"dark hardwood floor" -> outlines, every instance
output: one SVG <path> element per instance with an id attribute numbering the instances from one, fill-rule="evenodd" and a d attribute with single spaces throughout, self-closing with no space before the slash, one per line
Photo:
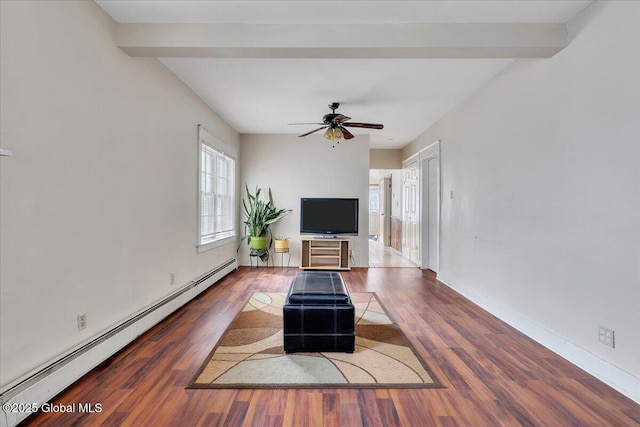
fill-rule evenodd
<path id="1" fill-rule="evenodd" d="M 233 273 L 165 320 L 55 398 L 52 403 L 101 403 L 103 412 L 91 414 L 67 413 L 37 413 L 22 424 L 38 426 L 122 425 L 141 426 L 239 426 L 361 426 L 640 426 L 640 406 L 484 311 L 436 280 L 432 273 L 407 268 L 357 269 L 342 274 L 351 291 L 375 291 L 386 308 L 447 388 L 443 389 L 326 389 L 189 390 L 185 388 L 238 310 L 254 291 L 285 291 L 297 269 L 266 268 L 250 269 L 245 267 Z"/>

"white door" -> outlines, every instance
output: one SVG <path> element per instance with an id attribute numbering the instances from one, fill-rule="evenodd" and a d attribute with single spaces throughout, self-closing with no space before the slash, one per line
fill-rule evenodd
<path id="1" fill-rule="evenodd" d="M 370 185 L 369 188 L 369 233 L 368 233 L 370 237 L 379 236 L 379 187 L 375 185 Z"/>
<path id="2" fill-rule="evenodd" d="M 440 198 L 439 189 L 439 157 L 435 156 L 422 161 L 423 182 L 422 182 L 424 190 L 422 196 L 423 203 L 422 207 L 425 214 L 422 223 L 423 232 L 422 237 L 424 245 L 422 255 L 422 268 L 426 269 L 430 269 L 435 272 L 438 272 L 439 224 L 439 202 Z"/>
<path id="3" fill-rule="evenodd" d="M 420 229 L 419 225 L 420 217 L 420 207 L 418 170 L 419 166 L 417 160 L 407 165 L 403 170 L 403 213 L 402 240 L 403 256 L 416 264 L 420 262 L 419 256 L 420 252 Z"/>
<path id="4" fill-rule="evenodd" d="M 391 227 L 390 223 L 391 215 L 391 175 L 379 180 L 379 191 L 380 189 L 379 198 L 380 221 L 379 242 L 386 246 L 390 246 L 391 242 Z"/>

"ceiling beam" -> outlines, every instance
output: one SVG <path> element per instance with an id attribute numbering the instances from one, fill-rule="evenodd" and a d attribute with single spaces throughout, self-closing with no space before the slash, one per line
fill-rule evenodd
<path id="1" fill-rule="evenodd" d="M 354 24 L 350 25 L 256 24 L 117 24 L 117 45 L 130 56 L 143 57 L 246 58 L 543 58 L 552 56 L 567 46 L 568 41 L 566 25 L 549 23 L 499 23 L 495 24 Z"/>

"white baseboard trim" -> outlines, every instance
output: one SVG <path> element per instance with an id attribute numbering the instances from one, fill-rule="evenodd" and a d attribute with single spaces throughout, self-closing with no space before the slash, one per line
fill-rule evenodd
<path id="1" fill-rule="evenodd" d="M 16 382 L 16 384 L 3 391 L 0 400 L 3 406 L 0 419 L 0 427 L 13 427 L 30 415 L 29 411 L 5 411 L 5 404 L 18 405 L 15 409 L 30 409 L 36 406 L 40 407 L 91 370 L 110 357 L 219 280 L 238 267 L 237 260 L 232 259 L 189 283 L 157 303 L 115 326 L 111 329 L 94 337 L 67 354 L 42 366 L 34 373 Z M 80 404 L 89 403 L 95 404 L 100 402 L 67 402 Z"/>
<path id="2" fill-rule="evenodd" d="M 640 404 L 640 379 L 582 348 L 516 312 L 512 311 L 493 299 L 482 294 L 472 287 L 456 284 L 451 280 L 443 276 L 438 276 L 438 280 L 482 308 L 529 337 L 605 383 L 636 402 Z"/>

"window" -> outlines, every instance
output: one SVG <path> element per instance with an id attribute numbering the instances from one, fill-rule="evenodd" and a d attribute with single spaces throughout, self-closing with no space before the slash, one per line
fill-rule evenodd
<path id="1" fill-rule="evenodd" d="M 372 186 L 370 184 L 369 191 L 369 211 L 372 212 L 377 212 L 379 209 L 379 187 L 378 185 Z"/>
<path id="2" fill-rule="evenodd" d="M 230 242 L 234 242 L 236 238 L 236 211 L 235 207 L 236 195 L 235 174 L 237 151 L 223 143 L 199 126 L 199 149 L 200 153 L 199 168 L 199 234 L 198 251 L 207 250 Z"/>

